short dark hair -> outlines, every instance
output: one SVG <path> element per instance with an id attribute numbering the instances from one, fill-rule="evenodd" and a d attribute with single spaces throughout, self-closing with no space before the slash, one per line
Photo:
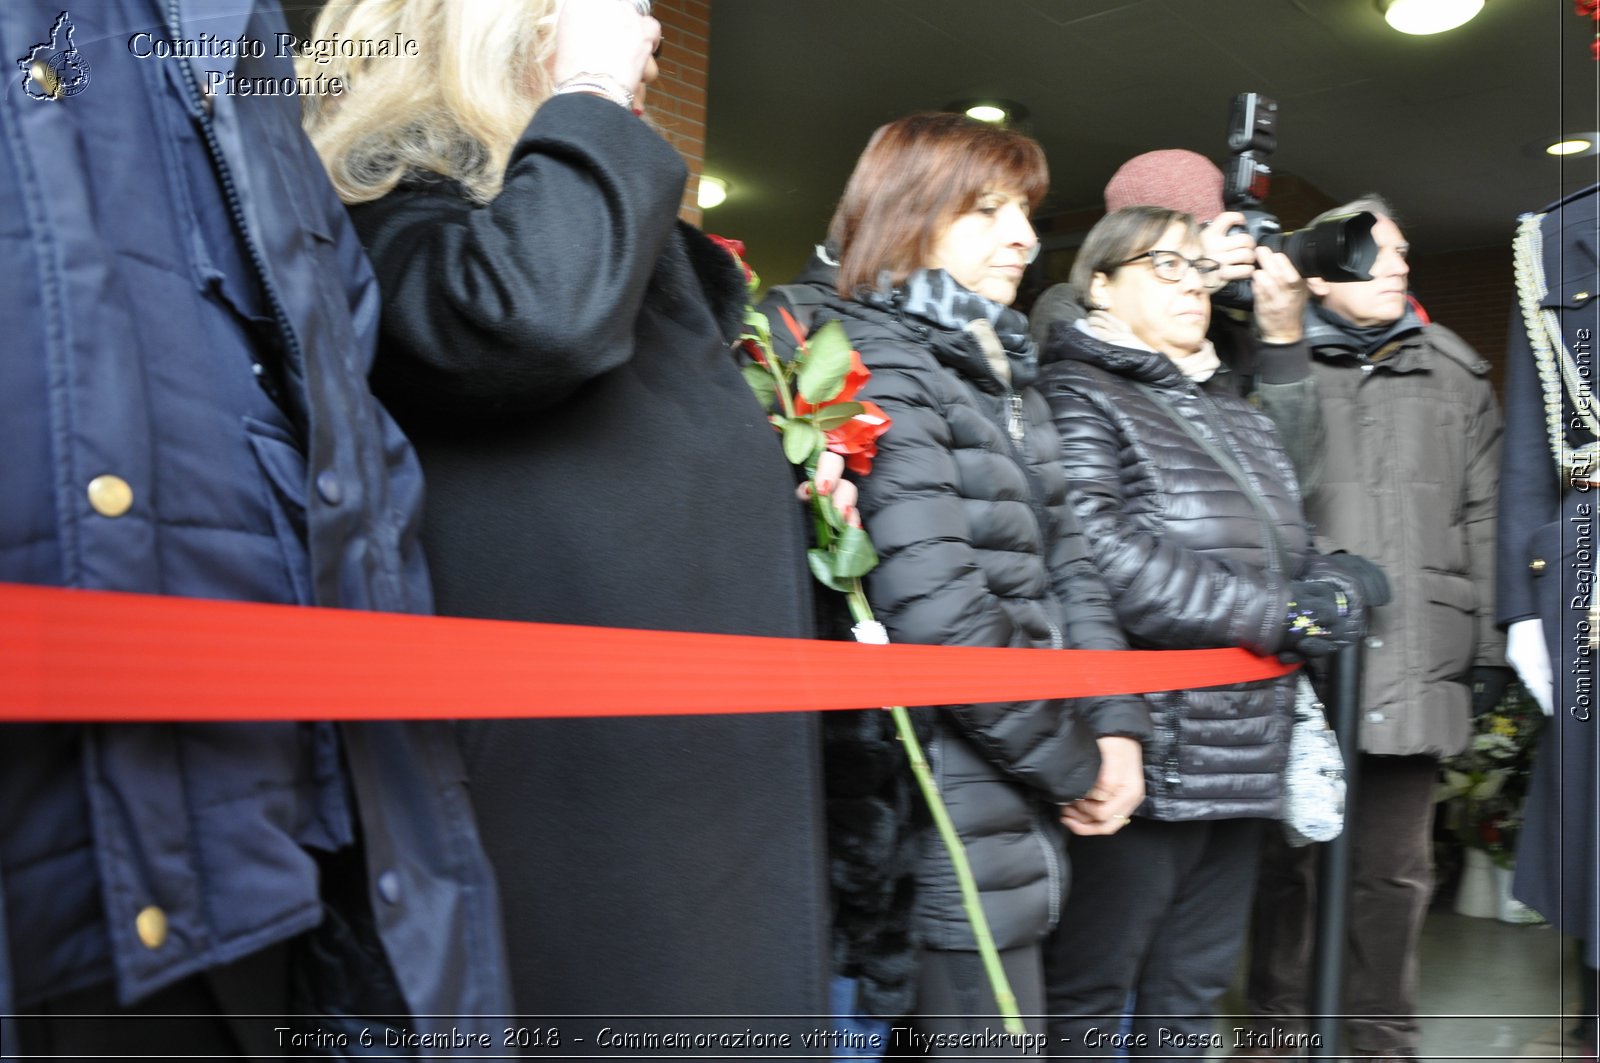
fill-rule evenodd
<path id="1" fill-rule="evenodd" d="M 1079 250 L 1070 272 L 1070 281 L 1087 299 L 1094 273 L 1112 274 L 1126 260 L 1147 250 L 1175 223 L 1187 227 L 1189 240 L 1197 240 L 1199 230 L 1192 215 L 1163 207 L 1140 205 L 1122 208 L 1103 217 L 1090 231 Z"/>
<path id="2" fill-rule="evenodd" d="M 952 113 L 925 113 L 902 118 L 877 129 L 857 162 L 829 226 L 828 240 L 839 249 L 838 293 L 848 298 L 861 289 L 875 287 L 886 273 L 889 286 L 901 284 L 914 271 L 925 266 L 937 242 L 952 222 L 975 205 L 984 192 L 998 188 L 1019 193 L 1036 209 L 1048 190 L 1048 164 L 1040 143 L 1021 133 Z"/>

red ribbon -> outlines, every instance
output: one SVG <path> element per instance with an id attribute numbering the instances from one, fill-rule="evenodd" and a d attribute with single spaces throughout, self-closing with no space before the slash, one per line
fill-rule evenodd
<path id="1" fill-rule="evenodd" d="M 1238 649 L 1179 651 L 1052 651 L 848 643 L 430 617 L 0 584 L 0 721 L 202 721 L 679 715 L 796 711 L 1074 697 L 1205 687 L 1274 678 L 1292 669 Z"/>

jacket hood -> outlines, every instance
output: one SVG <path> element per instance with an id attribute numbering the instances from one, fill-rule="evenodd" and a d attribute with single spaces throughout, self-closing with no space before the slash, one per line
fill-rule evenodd
<path id="1" fill-rule="evenodd" d="M 962 286 L 942 269 L 913 272 L 903 285 L 888 291 L 877 290 L 861 292 L 857 297 L 861 304 L 898 317 L 930 345 L 939 359 L 979 383 L 998 382 L 982 348 L 970 330 L 975 322 L 984 321 L 991 327 L 1004 350 L 1010 369 L 1011 385 L 1016 388 L 1028 387 L 1038 376 L 1038 349 L 1027 333 L 1027 320 L 1020 312 L 986 298 Z"/>
<path id="2" fill-rule="evenodd" d="M 1369 356 L 1395 340 L 1422 329 L 1425 323 L 1409 305 L 1400 319 L 1390 325 L 1365 328 L 1354 325 L 1319 304 L 1313 303 L 1306 308 L 1304 320 L 1304 341 L 1314 353 L 1345 354 Z"/>
<path id="3" fill-rule="evenodd" d="M 813 252 L 803 267 L 790 283 L 795 284 L 808 284 L 824 287 L 831 291 L 836 289 L 839 266 L 836 257 L 832 255 L 824 245 L 816 245 Z"/>
<path id="4" fill-rule="evenodd" d="M 1064 282 L 1052 286 L 1045 290 L 1034 303 L 1028 314 L 1031 335 L 1041 349 L 1041 363 L 1047 363 L 1045 348 L 1050 330 L 1057 323 L 1073 323 L 1084 318 L 1087 313 L 1086 300 L 1073 284 Z"/>
<path id="5" fill-rule="evenodd" d="M 1124 347 L 1108 343 L 1089 333 L 1081 322 L 1058 321 L 1050 327 L 1041 359 L 1045 364 L 1068 361 L 1082 362 L 1135 381 L 1163 387 L 1179 387 L 1187 380 L 1173 360 L 1158 352 Z"/>

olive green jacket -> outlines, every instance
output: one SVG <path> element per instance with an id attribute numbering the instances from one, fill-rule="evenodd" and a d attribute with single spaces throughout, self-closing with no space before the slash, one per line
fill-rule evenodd
<path id="1" fill-rule="evenodd" d="M 1374 610 L 1366 643 L 1361 713 L 1361 746 L 1366 752 L 1388 755 L 1450 755 L 1463 749 L 1469 739 L 1471 694 L 1465 678 L 1471 665 L 1504 665 L 1504 641 L 1494 622 L 1494 561 L 1496 504 L 1502 417 L 1487 376 L 1490 365 L 1456 334 L 1438 325 L 1422 325 L 1410 314 L 1368 354 L 1344 333 L 1319 320 L 1307 324 L 1326 436 L 1325 462 L 1320 480 L 1305 501 L 1322 552 L 1345 550 L 1368 557 L 1384 569 L 1394 589 L 1393 603 Z"/>

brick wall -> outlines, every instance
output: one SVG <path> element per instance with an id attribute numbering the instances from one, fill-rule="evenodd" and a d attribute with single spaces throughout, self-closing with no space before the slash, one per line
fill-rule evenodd
<path id="1" fill-rule="evenodd" d="M 1292 174 L 1278 173 L 1272 177 L 1270 191 L 1265 205 L 1279 220 L 1284 230 L 1289 231 L 1304 227 L 1310 220 L 1323 212 L 1337 206 L 1338 202 L 1308 182 Z"/>
<path id="2" fill-rule="evenodd" d="M 1413 255 L 1410 286 L 1432 319 L 1458 333 L 1496 367 L 1492 375 L 1498 391 L 1505 361 L 1507 330 L 1514 299 L 1512 257 L 1508 238 L 1506 246 L 1476 249 L 1433 255 Z"/>
<path id="3" fill-rule="evenodd" d="M 649 116 L 689 164 L 691 175 L 685 190 L 680 216 L 692 224 L 700 225 L 701 212 L 697 205 L 698 180 L 703 166 L 706 130 L 706 91 L 709 60 L 709 0 L 656 0 L 652 11 L 663 27 L 663 49 L 658 61 L 660 76 L 649 88 L 646 105 Z"/>

